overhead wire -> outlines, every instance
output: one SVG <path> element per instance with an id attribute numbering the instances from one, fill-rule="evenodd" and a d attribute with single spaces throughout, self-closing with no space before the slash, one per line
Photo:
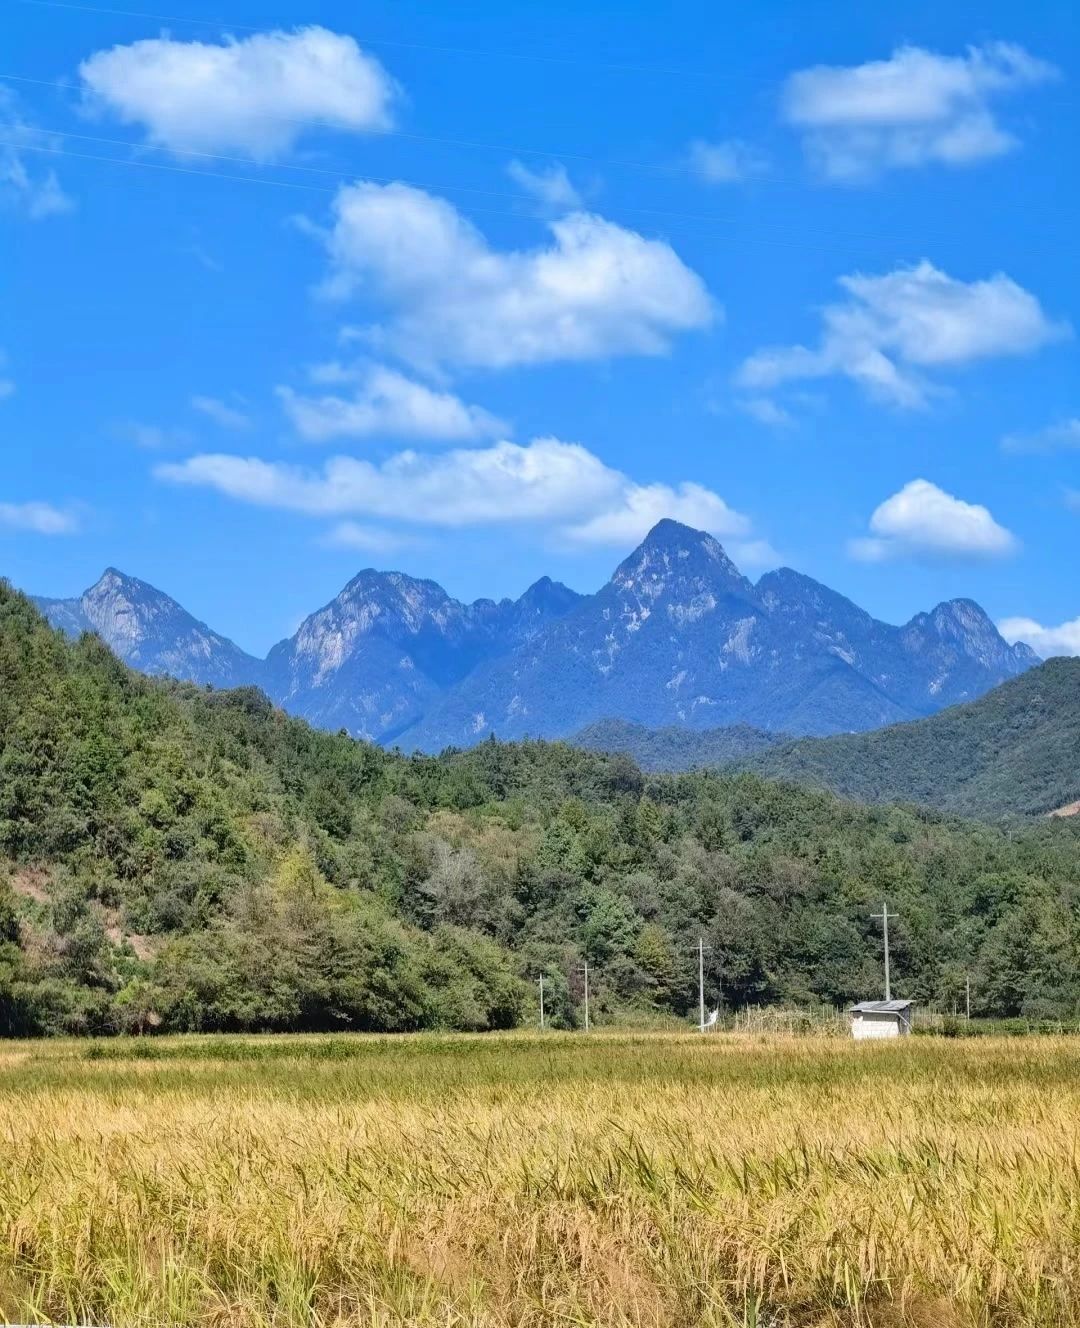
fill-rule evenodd
<path id="1" fill-rule="evenodd" d="M 123 158 L 91 153 L 76 152 L 54 144 L 31 144 L 22 139 L 0 139 L 0 147 L 74 159 L 102 165 L 113 165 L 227 182 L 262 186 L 299 192 L 335 195 L 340 187 L 218 171 L 196 169 L 168 163 L 154 162 L 134 157 Z M 666 218 L 665 230 L 674 228 L 683 236 L 705 239 L 726 239 L 731 237 L 722 232 L 689 228 L 684 222 L 703 221 L 718 224 L 737 224 L 738 219 L 703 214 L 667 213 L 658 210 L 636 209 Z M 807 234 L 816 239 L 815 233 L 803 231 L 799 241 L 763 234 L 756 222 L 754 233 L 738 235 L 739 243 L 761 245 L 826 253 L 834 252 L 830 247 L 805 243 Z M 522 219 L 522 211 L 471 205 L 470 211 L 477 214 Z M 839 238 L 851 241 L 879 241 L 884 238 L 879 233 L 841 234 L 831 229 L 828 234 L 830 241 Z M 476 190 L 470 192 L 493 194 L 515 200 L 535 210 L 536 200 L 532 195 L 499 194 L 495 191 Z M 381 177 L 387 183 L 409 183 L 396 177 Z M 469 187 L 446 185 L 441 187 L 450 190 Z M 633 212 L 634 208 L 620 209 L 616 212 Z M 224 158 L 224 160 L 243 161 L 247 159 Z"/>
<path id="2" fill-rule="evenodd" d="M 427 50 L 487 59 L 508 59 L 542 63 L 563 64 L 623 72 L 657 74 L 679 77 L 717 78 L 714 71 L 632 63 L 590 60 L 569 56 L 543 54 L 534 52 L 496 51 L 441 44 L 365 36 L 355 38 L 366 46 L 386 46 L 404 49 Z M 289 20 L 268 20 L 258 25 L 240 23 L 214 16 L 173 15 L 75 3 L 70 0 L 17 0 L 23 5 L 138 19 L 147 21 L 178 23 L 204 27 L 214 27 L 251 32 L 263 32 L 272 23 L 281 23 Z M 736 75 L 735 79 L 744 80 L 748 76 Z M 733 76 L 723 76 L 727 80 Z"/>

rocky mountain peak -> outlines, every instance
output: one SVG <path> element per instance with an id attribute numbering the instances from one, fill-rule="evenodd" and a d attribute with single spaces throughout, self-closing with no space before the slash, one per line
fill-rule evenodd
<path id="1" fill-rule="evenodd" d="M 671 519 L 663 519 L 650 530 L 640 545 L 616 568 L 611 584 L 624 589 L 632 589 L 645 598 L 655 598 L 665 587 L 681 580 L 697 580 L 734 586 L 743 591 L 751 590 L 750 584 L 727 555 L 720 543 L 708 533 L 695 530 Z"/>
<path id="2" fill-rule="evenodd" d="M 768 573 L 754 586 L 740 572 L 713 535 L 664 519 L 620 565 L 607 585 L 587 597 L 543 576 L 516 599 L 459 601 L 434 581 L 366 567 L 263 661 L 252 659 L 155 588 L 112 567 L 79 599 L 38 601 L 50 620 L 69 634 L 94 629 L 121 657 L 139 669 L 221 686 L 257 683 L 279 704 L 321 726 L 381 741 L 437 750 L 448 743 L 468 744 L 493 731 L 502 737 L 563 736 L 598 718 L 613 717 L 653 726 L 710 727 L 742 723 L 796 733 L 826 733 L 870 728 L 922 715 L 978 695 L 1036 662 L 1027 646 L 1008 646 L 984 611 L 969 599 L 950 600 L 898 627 L 877 620 L 842 595 L 789 567 Z"/>
<path id="3" fill-rule="evenodd" d="M 122 660 L 145 672 L 228 687 L 258 681 L 262 664 L 188 613 L 178 602 L 153 586 L 111 566 L 76 600 L 40 600 L 39 605 L 53 624 L 71 635 L 81 631 L 95 631 Z"/>

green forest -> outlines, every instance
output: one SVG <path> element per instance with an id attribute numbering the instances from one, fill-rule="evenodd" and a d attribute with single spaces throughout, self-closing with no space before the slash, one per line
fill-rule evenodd
<path id="1" fill-rule="evenodd" d="M 870 801 L 909 800 L 971 816 L 1044 815 L 1080 799 L 1080 658 L 1054 658 L 997 687 L 974 702 L 949 708 L 927 718 L 866 733 L 793 741 L 753 755 L 743 763 L 769 776 L 815 783 L 847 796 Z"/>
<path id="2" fill-rule="evenodd" d="M 254 689 L 220 692 L 146 678 L 127 669 L 92 635 L 71 643 L 48 627 L 27 599 L 0 582 L 0 1031 L 7 1035 L 205 1030 L 324 1030 L 497 1029 L 535 1019 L 536 978 L 544 972 L 551 1021 L 572 1027 L 580 1017 L 585 962 L 598 1021 L 691 1017 L 697 1010 L 697 939 L 705 938 L 707 996 L 733 1009 L 749 1003 L 838 1003 L 880 994 L 882 941 L 872 914 L 886 897 L 899 916 L 892 929 L 894 992 L 948 1007 L 970 982 L 975 1013 L 1058 1018 L 1080 1010 L 1080 855 L 1076 820 L 999 827 L 902 806 L 864 805 L 750 774 L 644 775 L 630 758 L 546 742 L 494 743 L 436 757 L 405 757 L 288 719 Z"/>

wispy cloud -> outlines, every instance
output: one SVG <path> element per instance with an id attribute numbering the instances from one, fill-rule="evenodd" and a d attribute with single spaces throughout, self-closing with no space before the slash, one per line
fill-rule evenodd
<path id="1" fill-rule="evenodd" d="M 768 161 L 762 153 L 742 140 L 734 139 L 711 141 L 698 139 L 691 143 L 688 153 L 688 160 L 691 170 L 703 181 L 709 184 L 733 184 L 763 173 L 768 169 Z"/>
<path id="2" fill-rule="evenodd" d="M 583 200 L 580 194 L 571 181 L 565 167 L 560 162 L 534 169 L 514 159 L 507 165 L 507 174 L 522 188 L 536 199 L 545 213 L 557 215 L 580 208 Z"/>
<path id="3" fill-rule="evenodd" d="M 388 554 L 415 547 L 422 541 L 417 536 L 401 532 L 349 521 L 336 525 L 319 540 L 324 547 L 376 554 Z"/>
<path id="4" fill-rule="evenodd" d="M 204 415 L 223 428 L 235 431 L 243 431 L 251 428 L 251 419 L 245 412 L 217 398 L 197 394 L 191 398 L 192 408 Z"/>
<path id="5" fill-rule="evenodd" d="M 401 522 L 414 527 L 456 528 L 536 523 L 564 544 L 624 546 L 638 541 L 661 517 L 670 517 L 740 542 L 751 559 L 768 561 L 772 553 L 746 516 L 729 506 L 718 494 L 697 483 L 641 484 L 606 464 L 581 445 L 543 437 L 524 446 L 504 441 L 487 447 L 435 453 L 401 452 L 380 463 L 339 456 L 314 469 L 251 458 L 209 453 L 156 467 L 156 476 L 169 483 L 213 489 L 239 501 L 321 517 L 356 517 Z"/>
<path id="6" fill-rule="evenodd" d="M 152 424 L 135 420 L 125 420 L 112 425 L 112 431 L 117 438 L 145 450 L 162 450 L 187 447 L 193 440 L 191 435 L 183 429 Z"/>
<path id="7" fill-rule="evenodd" d="M 900 46 L 890 58 L 853 66 L 819 66 L 793 73 L 783 90 L 782 113 L 787 122 L 802 133 L 806 155 L 825 178 L 849 183 L 863 181 L 890 169 L 911 168 L 932 164 L 963 166 L 1010 151 L 1018 143 L 1014 135 L 1000 124 L 991 105 L 998 97 L 1057 78 L 1056 67 L 1013 44 L 998 42 L 970 47 L 963 56 L 946 56 L 915 46 Z"/>
<path id="8" fill-rule="evenodd" d="M 982 359 L 1026 354 L 1072 335 L 1070 325 L 1047 316 L 1038 299 L 1003 273 L 969 283 L 951 277 L 926 261 L 879 276 L 855 274 L 839 278 L 849 300 L 826 306 L 822 313 L 822 330 L 817 346 L 792 345 L 763 348 L 743 362 L 735 378 L 742 389 L 768 390 L 788 381 L 840 376 L 850 378 L 873 396 L 902 407 L 922 407 L 939 387 L 927 373 L 958 368 Z"/>
<path id="9" fill-rule="evenodd" d="M 38 501 L 20 503 L 0 502 L 0 530 L 15 531 L 50 536 L 72 535 L 79 530 L 79 521 L 75 511 L 61 509 L 50 503 Z"/>
<path id="10" fill-rule="evenodd" d="M 1049 454 L 1065 451 L 1080 450 L 1080 416 L 1063 420 L 1037 431 L 1026 434 L 1010 434 L 1003 438 L 1001 445 L 1004 451 L 1016 454 Z"/>
<path id="11" fill-rule="evenodd" d="M 54 170 L 49 166 L 41 167 L 41 149 L 56 149 L 63 143 L 60 136 L 40 130 L 21 113 L 17 97 L 6 88 L 0 87 L 0 184 L 0 201 L 33 221 L 72 211 L 74 202 L 64 191 Z"/>
<path id="12" fill-rule="evenodd" d="M 456 442 L 508 434 L 508 425 L 480 407 L 467 404 L 451 392 L 435 389 L 380 364 L 365 364 L 347 367 L 335 364 L 320 367 L 315 374 L 317 380 L 349 387 L 349 393 L 302 394 L 284 385 L 276 391 L 294 427 L 303 438 L 317 443 L 340 438 L 398 437 L 439 442 Z"/>

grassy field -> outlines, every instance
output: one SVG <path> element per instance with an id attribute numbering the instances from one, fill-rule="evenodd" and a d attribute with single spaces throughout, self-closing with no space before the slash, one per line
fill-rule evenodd
<path id="1" fill-rule="evenodd" d="M 143 1325 L 468 1325 L 833 1326 L 956 1328 L 960 1325 L 1080 1326 L 1080 1039 L 1054 1038 L 854 1044 L 844 1039 L 594 1033 L 579 1035 L 381 1038 L 166 1039 L 144 1042 L 2 1044 L 0 1058 L 0 1318 Z"/>

